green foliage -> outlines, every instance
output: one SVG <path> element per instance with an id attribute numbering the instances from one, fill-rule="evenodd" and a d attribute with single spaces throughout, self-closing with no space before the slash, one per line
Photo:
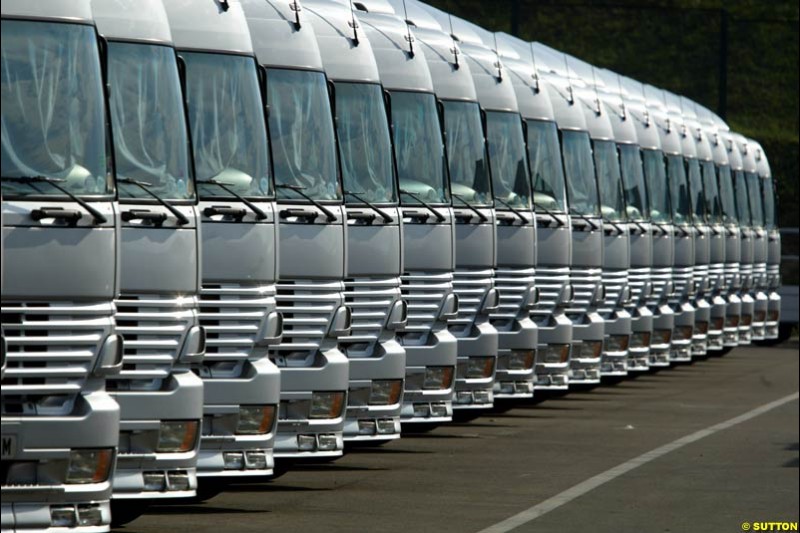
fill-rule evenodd
<path id="1" fill-rule="evenodd" d="M 719 112 L 721 67 L 723 60 L 723 7 L 727 16 L 727 81 L 725 118 L 733 129 L 758 140 L 764 148 L 779 184 L 782 225 L 798 226 L 798 127 L 798 2 L 785 0 L 764 1 L 748 0 L 616 0 L 603 1 L 571 0 L 518 0 L 518 15 L 515 21 L 518 34 L 522 39 L 539 41 L 592 63 L 689 97 Z M 430 4 L 491 30 L 512 33 L 513 0 L 429 0 Z"/>

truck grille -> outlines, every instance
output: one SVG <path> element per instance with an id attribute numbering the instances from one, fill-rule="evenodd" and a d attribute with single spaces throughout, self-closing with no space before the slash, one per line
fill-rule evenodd
<path id="1" fill-rule="evenodd" d="M 400 281 L 399 277 L 388 277 L 384 278 L 354 278 L 345 280 L 345 303 L 351 309 L 352 317 L 351 335 L 340 339 L 340 343 L 349 357 L 356 357 L 360 355 L 366 357 L 372 355 L 375 344 L 381 340 L 382 333 L 387 330 L 387 322 L 393 306 L 401 297 Z"/>
<path id="2" fill-rule="evenodd" d="M 190 328 L 198 323 L 198 301 L 196 296 L 180 297 L 161 295 L 140 295 L 124 294 L 116 300 L 117 312 L 116 316 L 117 330 L 124 338 L 123 364 L 122 371 L 108 382 L 110 390 L 157 390 L 161 388 L 162 381 L 170 376 Z"/>
<path id="3" fill-rule="evenodd" d="M 753 274 L 755 279 L 756 287 L 759 289 L 768 289 L 767 270 L 767 265 L 764 261 L 764 263 L 756 263 L 753 268 Z"/>
<path id="4" fill-rule="evenodd" d="M 276 309 L 275 285 L 246 285 L 234 283 L 204 283 L 200 295 L 200 324 L 204 327 L 206 334 L 206 350 L 202 365 L 201 375 L 205 378 L 236 378 L 242 376 L 245 361 L 251 356 L 259 333 L 265 325 L 268 315 Z"/>
<path id="5" fill-rule="evenodd" d="M 737 277 L 740 277 L 740 267 L 739 263 L 725 263 L 724 270 L 725 282 L 727 289 L 727 293 L 730 294 L 736 291 L 738 287 L 735 282 Z"/>
<path id="6" fill-rule="evenodd" d="M 693 267 L 673 267 L 672 271 L 673 275 L 672 278 L 674 286 L 674 291 L 669 300 L 670 304 L 678 306 L 689 298 L 689 295 L 693 288 L 692 288 L 694 276 Z"/>
<path id="7" fill-rule="evenodd" d="M 448 321 L 448 328 L 455 337 L 464 337 L 469 335 L 481 311 L 485 296 L 494 284 L 494 270 L 490 269 L 471 270 L 459 269 L 454 272 L 453 281 L 453 290 L 458 297 L 459 305 L 458 313 L 456 317 Z"/>
<path id="8" fill-rule="evenodd" d="M 401 287 L 403 298 L 407 301 L 408 309 L 408 317 L 407 324 L 403 331 L 401 338 L 404 345 L 424 345 L 427 341 L 433 327 L 439 318 L 441 308 L 446 297 L 453 292 L 453 274 L 449 272 L 430 273 L 426 272 L 407 272 L 401 278 Z"/>
<path id="9" fill-rule="evenodd" d="M 339 280 L 293 280 L 278 282 L 276 296 L 277 308 L 283 317 L 283 335 L 280 343 L 271 347 L 270 352 L 276 357 L 275 362 L 280 366 L 308 366 L 312 364 L 325 339 L 328 335 L 336 310 L 341 306 L 344 283 Z"/>
<path id="10" fill-rule="evenodd" d="M 752 285 L 754 270 L 752 263 L 740 263 L 739 271 L 741 278 L 742 285 L 747 288 L 748 293 L 752 289 Z"/>
<path id="11" fill-rule="evenodd" d="M 574 295 L 573 301 L 567 305 L 567 314 L 573 317 L 585 315 L 594 307 L 594 299 L 596 291 L 602 281 L 602 270 L 597 268 L 570 268 L 570 281 L 573 287 Z"/>
<path id="12" fill-rule="evenodd" d="M 711 263 L 708 269 L 709 283 L 712 295 L 718 295 L 722 293 L 722 288 L 725 282 L 725 267 L 724 263 Z"/>
<path id="13" fill-rule="evenodd" d="M 693 280 L 697 287 L 702 288 L 704 283 L 709 279 L 709 265 L 705 264 L 700 265 L 695 265 L 693 268 Z M 698 291 L 697 298 L 704 296 L 705 291 Z"/>
<path id="14" fill-rule="evenodd" d="M 650 295 L 647 299 L 648 307 L 655 311 L 662 302 L 666 302 L 664 295 L 665 286 L 672 281 L 672 267 L 655 267 L 650 269 L 650 278 L 652 285 L 652 290 Z"/>
<path id="15" fill-rule="evenodd" d="M 111 301 L 94 303 L 58 302 L 18 302 L 2 301 L 2 326 L 7 345 L 7 366 L 1 389 L 3 414 L 30 415 L 50 415 L 65 414 L 70 411 L 74 399 L 81 391 L 91 372 L 105 340 L 114 330 L 114 305 Z"/>
<path id="16" fill-rule="evenodd" d="M 780 265 L 776 264 L 767 264 L 768 285 L 769 289 L 773 290 L 777 290 L 780 286 Z"/>
<path id="17" fill-rule="evenodd" d="M 638 307 L 647 304 L 647 299 L 644 295 L 644 289 L 647 282 L 651 280 L 651 269 L 648 267 L 643 267 L 639 268 L 631 268 L 629 271 L 629 285 L 631 292 L 631 307 Z"/>
<path id="18" fill-rule="evenodd" d="M 535 268 L 528 268 L 498 267 L 495 271 L 495 287 L 499 294 L 499 304 L 497 310 L 490 314 L 491 323 L 500 331 L 510 331 L 514 326 L 515 322 L 523 313 L 528 314 L 523 309 L 528 294 L 535 281 Z"/>
<path id="19" fill-rule="evenodd" d="M 601 305 L 599 311 L 605 318 L 610 318 L 616 309 L 620 307 L 623 302 L 620 299 L 621 295 L 628 283 L 628 274 L 627 270 L 604 270 L 602 272 L 602 280 L 605 291 L 605 300 Z"/>
<path id="20" fill-rule="evenodd" d="M 535 307 L 531 314 L 538 325 L 547 325 L 551 315 L 556 311 L 560 304 L 560 299 L 562 292 L 569 282 L 569 267 L 556 268 L 548 267 L 537 267 L 535 273 L 535 284 L 539 291 L 539 302 Z"/>

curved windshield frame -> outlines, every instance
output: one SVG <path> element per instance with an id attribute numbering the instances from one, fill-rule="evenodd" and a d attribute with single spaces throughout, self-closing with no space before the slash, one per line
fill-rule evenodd
<path id="1" fill-rule="evenodd" d="M 445 150 L 438 115 L 435 96 L 430 93 L 402 91 L 391 91 L 391 112 L 394 146 L 400 189 L 408 191 L 421 198 L 427 203 L 437 205 L 450 205 L 450 191 L 446 165 Z M 400 193 L 401 205 L 420 205 L 418 200 L 408 195 Z"/>
<path id="2" fill-rule="evenodd" d="M 618 149 L 625 199 L 626 213 L 629 220 L 640 222 L 649 220 L 649 205 L 645 181 L 641 151 L 639 146 L 631 144 L 619 144 Z"/>
<path id="3" fill-rule="evenodd" d="M 681 155 L 667 155 L 667 179 L 669 187 L 670 198 L 672 209 L 672 219 L 674 224 L 686 225 L 692 222 L 691 200 L 689 190 L 688 179 L 686 171 L 684 158 Z"/>
<path id="4" fill-rule="evenodd" d="M 743 171 L 738 170 L 734 172 L 734 194 L 736 206 L 737 217 L 740 227 L 748 227 L 752 223 L 745 175 Z"/>
<path id="5" fill-rule="evenodd" d="M 667 180 L 664 154 L 661 150 L 645 149 L 642 153 L 644 171 L 647 187 L 647 195 L 650 200 L 650 220 L 656 223 L 668 224 L 672 222 L 672 215 L 671 200 L 669 192 Z"/>
<path id="6" fill-rule="evenodd" d="M 738 215 L 735 197 L 735 187 L 730 167 L 729 165 L 718 166 L 718 186 L 720 193 L 721 203 L 724 223 L 729 224 L 738 225 Z"/>
<path id="7" fill-rule="evenodd" d="M 720 224 L 724 223 L 722 204 L 717 182 L 716 167 L 712 161 L 702 161 L 701 166 L 702 180 L 706 207 L 707 219 L 711 224 Z"/>
<path id="8" fill-rule="evenodd" d="M 523 130 L 520 115 L 512 112 L 501 112 L 491 111 L 486 113 L 489 154 L 492 172 L 492 183 L 495 196 L 515 208 L 530 209 L 530 178 Z M 500 209 L 507 207 L 503 205 Z"/>
<path id="9" fill-rule="evenodd" d="M 114 195 L 114 182 L 110 166 L 110 139 L 107 135 L 103 87 L 96 32 L 93 26 L 72 23 L 11 20 L 2 20 L 2 45 L 0 50 L 2 74 L 0 85 L 2 116 L 2 154 L 0 158 L 0 171 L 3 177 L 23 177 L 40 176 L 63 180 L 59 185 L 80 196 L 110 197 Z M 4 197 L 64 197 L 64 193 L 44 182 L 30 184 L 3 180 L 2 189 Z"/>
<path id="10" fill-rule="evenodd" d="M 530 161 L 534 204 L 554 212 L 567 212 L 566 186 L 563 165 L 561 160 L 557 125 L 553 122 L 536 120 L 527 120 L 528 152 Z"/>
<path id="11" fill-rule="evenodd" d="M 382 87 L 372 83 L 348 83 L 340 82 L 335 84 L 335 107 L 337 119 L 335 123 L 337 131 L 345 204 L 363 205 L 360 199 L 347 194 L 351 192 L 374 204 L 396 205 L 398 200 L 396 183 L 391 148 L 391 140 Z"/>
<path id="12" fill-rule="evenodd" d="M 756 173 L 748 172 L 745 176 L 748 193 L 748 199 L 750 204 L 752 227 L 763 228 L 765 225 L 764 217 L 763 200 L 760 184 L 761 179 Z"/>
<path id="13" fill-rule="evenodd" d="M 762 188 L 764 208 L 764 217 L 767 230 L 768 229 L 774 229 L 777 227 L 776 212 L 776 206 L 774 184 L 772 177 L 763 178 L 762 184 Z"/>
<path id="14" fill-rule="evenodd" d="M 173 200 L 194 200 L 195 192 L 189 164 L 188 141 L 176 55 L 173 48 L 161 45 L 113 41 L 108 43 L 108 58 L 109 100 L 115 160 L 115 171 L 118 179 L 131 179 L 149 184 L 148 189 L 162 198 Z M 133 184 L 119 183 L 120 201 L 133 198 L 154 201 L 148 192 Z"/>
<path id="15" fill-rule="evenodd" d="M 599 198 L 589 132 L 579 131 L 561 130 L 561 142 L 563 162 L 567 185 L 569 211 L 582 215 L 600 216 Z"/>
<path id="16" fill-rule="evenodd" d="M 269 129 L 272 151 L 275 183 L 301 187 L 303 193 L 320 202 L 341 203 L 342 193 L 337 166 L 334 128 L 326 78 L 322 72 L 274 68 L 268 68 L 266 78 L 267 100 L 269 107 Z M 279 201 L 308 202 L 300 194 L 289 189 L 277 187 Z"/>
<path id="17" fill-rule="evenodd" d="M 700 162 L 696 158 L 687 159 L 688 178 L 689 182 L 690 202 L 692 210 L 693 221 L 698 224 L 707 221 L 707 215 L 704 195 Z"/>
<path id="18" fill-rule="evenodd" d="M 249 56 L 217 53 L 181 52 L 186 65 L 186 102 L 191 133 L 195 172 L 201 199 L 232 196 L 222 187 L 201 183 L 210 180 L 217 181 L 242 196 L 256 200 L 274 197 L 270 168 L 268 144 L 256 60 Z"/>
<path id="19" fill-rule="evenodd" d="M 612 141 L 602 140 L 595 140 L 592 145 L 601 204 L 601 213 L 604 219 L 615 222 L 627 220 L 625 202 L 624 191 L 616 143 Z"/>
<path id="20" fill-rule="evenodd" d="M 493 206 L 492 185 L 479 105 L 475 102 L 451 101 L 442 101 L 444 112 L 444 120 L 446 136 L 448 165 L 450 177 L 451 192 L 458 195 L 471 204 L 477 206 Z"/>

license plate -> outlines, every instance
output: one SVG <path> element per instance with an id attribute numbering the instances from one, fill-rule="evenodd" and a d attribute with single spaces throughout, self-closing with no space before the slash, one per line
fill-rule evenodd
<path id="1" fill-rule="evenodd" d="M 2 459 L 12 458 L 16 457 L 17 449 L 17 437 L 14 435 L 2 435 L 2 439 L 0 447 L 1 455 Z"/>

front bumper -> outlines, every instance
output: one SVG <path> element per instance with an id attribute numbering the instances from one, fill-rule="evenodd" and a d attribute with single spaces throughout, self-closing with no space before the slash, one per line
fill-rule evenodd
<path id="1" fill-rule="evenodd" d="M 628 372 L 643 372 L 649 370 L 649 366 L 650 344 L 652 339 L 653 323 L 653 317 L 652 313 L 645 305 L 636 309 L 635 315 L 633 313 L 631 327 L 632 331 L 631 340 L 628 347 L 628 353 L 627 368 Z"/>
<path id="2" fill-rule="evenodd" d="M 626 376 L 628 372 L 629 346 L 632 333 L 633 320 L 628 310 L 616 310 L 613 317 L 605 321 L 604 329 L 605 333 L 600 372 L 601 376 Z"/>
<path id="3" fill-rule="evenodd" d="M 582 320 L 573 322 L 573 339 L 570 362 L 569 385 L 580 384 L 588 385 L 600 383 L 602 344 L 605 334 L 605 320 L 597 313 L 592 311 L 585 314 Z M 596 357 L 581 356 L 581 345 L 590 342 L 601 342 L 601 347 Z"/>
<path id="4" fill-rule="evenodd" d="M 683 302 L 679 309 L 675 310 L 675 320 L 670 350 L 670 362 L 690 362 L 692 358 L 692 341 L 694 333 L 695 321 L 695 309 L 693 305 L 688 302 Z M 683 328 L 692 330 L 687 336 L 682 334 Z"/>
<path id="5" fill-rule="evenodd" d="M 481 324 L 475 324 L 474 335 L 470 337 L 457 337 L 458 353 L 453 410 L 463 410 L 488 409 L 493 406 L 494 396 L 495 370 L 497 366 L 498 338 L 496 329 L 488 321 Z M 472 365 L 479 367 L 479 376 L 469 376 L 468 371 Z"/>
<path id="6" fill-rule="evenodd" d="M 569 376 L 571 349 L 574 328 L 571 320 L 562 312 L 557 312 L 537 322 L 539 343 L 537 347 L 534 369 L 534 390 L 568 390 Z M 565 356 L 561 357 L 562 349 Z"/>
<path id="7" fill-rule="evenodd" d="M 534 392 L 536 349 L 538 342 L 538 329 L 536 324 L 527 317 L 521 320 L 516 320 L 513 329 L 508 331 L 498 330 L 498 358 L 495 372 L 494 395 L 495 400 L 506 399 L 521 399 L 533 397 Z M 531 355 L 530 366 L 526 359 L 526 355 Z M 518 364 L 520 359 L 526 360 L 522 366 Z"/>
<path id="8" fill-rule="evenodd" d="M 454 375 L 458 355 L 457 340 L 446 328 L 441 325 L 432 331 L 427 344 L 423 345 L 408 345 L 404 346 L 406 353 L 405 386 L 401 411 L 401 423 L 425 423 L 438 424 L 452 421 L 454 387 L 452 382 L 448 387 L 440 389 L 424 389 L 423 384 L 427 367 L 452 367 Z"/>

